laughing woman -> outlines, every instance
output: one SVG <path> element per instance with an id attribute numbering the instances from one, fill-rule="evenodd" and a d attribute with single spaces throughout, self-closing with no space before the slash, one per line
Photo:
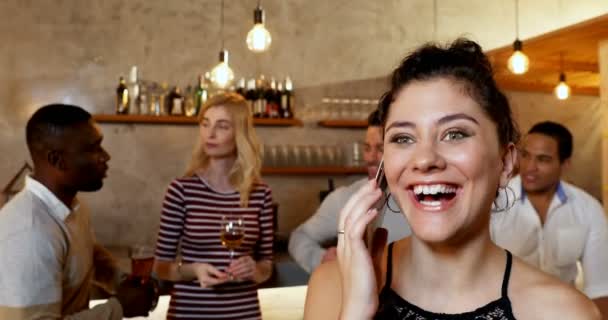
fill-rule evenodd
<path id="1" fill-rule="evenodd" d="M 390 191 L 409 221 L 413 235 L 385 248 L 376 268 L 362 238 L 367 226 L 378 213 L 372 206 L 381 196 L 381 192 L 372 180 L 350 199 L 340 214 L 337 263 L 322 265 L 313 275 L 309 285 L 304 319 L 386 319 L 406 320 L 474 319 L 495 320 L 526 319 L 600 319 L 593 303 L 573 288 L 527 265 L 492 243 L 489 232 L 489 221 L 493 203 L 498 192 L 506 186 L 514 166 L 518 136 L 507 99 L 497 88 L 489 61 L 477 43 L 460 39 L 447 48 L 427 44 L 409 55 L 393 73 L 391 88 L 384 96 L 380 107 L 384 125 L 384 166 Z"/>
<path id="2" fill-rule="evenodd" d="M 238 94 L 221 94 L 213 97 L 204 105 L 199 115 L 200 131 L 200 141 L 195 150 L 192 161 L 184 177 L 173 180 L 166 193 L 161 216 L 160 229 L 157 240 L 155 270 L 160 278 L 174 282 L 167 319 L 261 319 L 256 285 L 270 278 L 272 267 L 273 223 L 270 188 L 260 181 L 260 162 L 259 147 L 252 123 L 252 118 L 245 100 Z M 220 230 L 224 219 L 229 216 L 238 217 L 244 222 L 244 237 L 232 259 L 230 251 L 222 245 Z"/>

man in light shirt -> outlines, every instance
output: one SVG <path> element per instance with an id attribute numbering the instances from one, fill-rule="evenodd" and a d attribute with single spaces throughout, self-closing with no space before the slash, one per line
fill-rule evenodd
<path id="1" fill-rule="evenodd" d="M 316 212 L 306 221 L 291 233 L 288 250 L 295 261 L 305 270 L 310 273 L 321 263 L 336 259 L 336 247 L 323 248 L 322 244 L 335 239 L 337 234 L 339 212 L 353 194 L 369 180 L 374 178 L 383 154 L 383 130 L 378 111 L 374 111 L 368 118 L 368 126 L 365 138 L 364 160 L 366 164 L 368 176 L 347 186 L 338 188 L 332 192 L 325 198 Z M 389 243 L 410 235 L 411 231 L 407 220 L 391 196 L 381 216 L 382 220 L 381 227 L 387 230 Z"/>
<path id="2" fill-rule="evenodd" d="M 568 129 L 557 123 L 547 121 L 536 124 L 530 129 L 521 146 L 519 154 L 519 176 L 512 179 L 506 192 L 510 198 L 507 211 L 493 213 L 491 220 L 491 235 L 496 244 L 510 251 L 532 265 L 573 285 L 577 275 L 577 262 L 581 262 L 584 281 L 583 292 L 595 301 L 606 319 L 608 315 L 608 250 L 608 226 L 603 208 L 597 200 L 582 190 L 561 180 L 561 175 L 569 166 L 572 153 L 572 136 Z M 505 201 L 499 201 L 497 208 L 504 207 Z"/>
<path id="3" fill-rule="evenodd" d="M 119 274 L 109 254 L 95 242 L 87 210 L 78 201 L 76 194 L 80 191 L 95 191 L 101 189 L 108 166 L 109 156 L 101 146 L 102 136 L 88 112 L 76 106 L 55 104 L 42 107 L 28 121 L 26 129 L 26 140 L 34 165 L 33 174 L 26 178 L 25 188 L 9 201 L 0 211 L 0 319 L 22 320 L 49 319 L 75 319 L 116 320 L 128 317 L 147 315 L 152 304 L 153 294 L 145 287 L 136 285 L 131 281 L 125 281 L 117 286 L 115 297 L 109 298 L 108 302 L 88 310 L 92 281 L 99 281 L 111 289 L 114 283 L 118 283 Z"/>

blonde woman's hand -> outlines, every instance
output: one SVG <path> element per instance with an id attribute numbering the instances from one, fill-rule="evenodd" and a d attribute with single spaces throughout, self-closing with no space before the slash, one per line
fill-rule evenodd
<path id="1" fill-rule="evenodd" d="M 368 224 L 378 215 L 378 211 L 370 208 L 381 198 L 381 191 L 376 185 L 375 181 L 371 180 L 354 194 L 349 200 L 340 213 L 339 221 L 337 253 L 342 285 L 342 296 L 341 319 L 371 319 L 378 307 L 378 301 L 377 282 L 372 257 L 366 246 L 364 238 Z"/>
<path id="2" fill-rule="evenodd" d="M 193 263 L 192 269 L 198 280 L 201 287 L 206 289 L 215 285 L 221 284 L 229 280 L 229 276 L 224 272 L 219 271 L 218 269 L 211 265 L 206 263 Z"/>
<path id="3" fill-rule="evenodd" d="M 234 260 L 233 260 L 227 270 L 228 274 L 233 276 L 234 278 L 242 280 L 253 280 L 255 276 L 256 268 L 256 263 L 254 259 L 250 256 L 243 256 L 239 258 Z"/>

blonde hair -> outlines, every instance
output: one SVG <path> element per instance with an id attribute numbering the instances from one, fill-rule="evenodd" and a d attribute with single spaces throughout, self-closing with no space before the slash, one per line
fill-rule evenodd
<path id="1" fill-rule="evenodd" d="M 229 182 L 240 194 L 240 204 L 242 208 L 248 206 L 249 196 L 254 183 L 261 181 L 260 173 L 261 167 L 260 146 L 253 125 L 252 115 L 248 104 L 244 98 L 240 95 L 235 93 L 222 93 L 213 96 L 202 106 L 198 116 L 198 122 L 201 123 L 207 110 L 213 107 L 220 106 L 225 108 L 231 118 L 235 132 L 236 156 L 236 160 L 229 173 Z M 200 169 L 206 169 L 209 163 L 209 157 L 205 152 L 201 142 L 198 142 L 194 149 L 191 161 L 186 171 L 185 176 L 193 176 Z"/>

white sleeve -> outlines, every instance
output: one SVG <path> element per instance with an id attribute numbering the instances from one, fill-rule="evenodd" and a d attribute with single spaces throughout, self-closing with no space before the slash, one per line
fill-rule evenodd
<path id="1" fill-rule="evenodd" d="M 606 272 L 606 266 L 608 266 L 608 223 L 602 206 L 594 198 L 587 201 L 587 209 L 589 220 L 589 230 L 581 263 L 582 263 L 584 282 L 584 291 L 587 296 L 592 299 L 603 297 L 608 297 L 608 272 Z"/>
<path id="2" fill-rule="evenodd" d="M 296 262 L 305 270 L 310 273 L 318 266 L 325 251 L 320 244 L 330 240 L 337 236 L 337 222 L 340 210 L 346 203 L 351 195 L 348 188 L 338 188 L 327 196 L 321 204 L 317 211 L 306 221 L 292 232 L 289 241 L 289 252 Z"/>
<path id="3" fill-rule="evenodd" d="M 0 266 L 0 319 L 29 320 L 71 319 L 76 320 L 115 320 L 122 319 L 122 309 L 119 302 L 115 299 L 111 299 L 105 304 L 71 315 L 62 315 L 62 289 L 64 257 L 67 246 L 61 235 L 33 228 L 32 229 L 16 232 L 8 237 L 0 240 L 0 255 L 2 259 Z"/>

